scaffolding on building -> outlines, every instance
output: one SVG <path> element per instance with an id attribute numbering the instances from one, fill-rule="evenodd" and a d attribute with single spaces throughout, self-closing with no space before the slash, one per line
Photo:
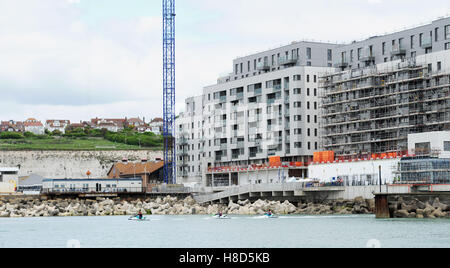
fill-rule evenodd
<path id="1" fill-rule="evenodd" d="M 321 96 L 321 117 L 322 145 L 327 150 L 335 151 L 336 156 L 343 159 L 362 158 L 375 154 L 395 152 L 401 154 L 407 153 L 408 147 L 407 140 L 408 134 L 419 133 L 431 131 L 442 131 L 450 129 L 450 70 L 441 70 L 433 72 L 429 66 L 418 64 L 413 60 L 409 60 L 389 69 L 378 70 L 376 66 L 364 69 L 327 74 L 320 78 Z"/>

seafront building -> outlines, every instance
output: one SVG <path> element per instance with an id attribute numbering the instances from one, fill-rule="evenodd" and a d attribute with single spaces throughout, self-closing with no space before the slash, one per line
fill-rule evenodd
<path id="1" fill-rule="evenodd" d="M 383 154 L 401 156 L 408 154 L 407 134 L 449 130 L 450 115 L 448 98 L 449 94 L 450 48 L 450 18 L 443 18 L 426 25 L 345 45 L 309 42 L 295 42 L 287 46 L 233 60 L 233 72 L 218 79 L 217 84 L 205 87 L 202 95 L 186 100 L 186 111 L 177 118 L 177 179 L 179 183 L 198 182 L 205 187 L 218 187 L 286 181 L 289 177 L 308 178 L 308 166 L 313 160 L 314 152 L 325 150 L 334 152 L 338 160 L 343 160 L 373 157 Z M 272 165 L 268 160 L 272 157 L 279 157 L 279 163 Z"/>
<path id="2" fill-rule="evenodd" d="M 220 77 L 217 84 L 205 87 L 201 96 L 186 99 L 186 111 L 177 118 L 178 179 L 184 183 L 203 181 L 205 186 L 229 186 L 238 183 L 237 173 L 213 174 L 215 169 L 221 169 L 225 167 L 265 165 L 270 156 L 280 156 L 282 161 L 300 163 L 290 172 L 299 177 L 306 177 L 307 169 L 304 164 L 312 160 L 313 152 L 319 150 L 319 100 L 318 83 L 320 74 L 333 71 L 332 65 L 333 59 L 332 49 L 337 45 L 308 42 L 298 42 L 288 46 L 234 60 L 234 72 L 224 77 Z"/>

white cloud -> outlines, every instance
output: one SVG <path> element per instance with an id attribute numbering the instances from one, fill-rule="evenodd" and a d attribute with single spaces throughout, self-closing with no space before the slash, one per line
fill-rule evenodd
<path id="1" fill-rule="evenodd" d="M 0 119 L 11 119 L 21 120 L 36 113 L 44 119 L 48 117 L 58 117 L 86 119 L 96 114 L 106 116 L 125 116 L 135 113 L 152 117 L 161 116 L 162 106 L 162 40 L 160 10 L 160 2 L 156 5 L 157 11 L 149 10 L 155 16 L 147 15 L 108 16 L 100 22 L 94 18 L 111 9 L 118 9 L 116 1 L 104 1 L 109 10 L 95 8 L 86 12 L 85 1 L 75 0 L 16 0 L 2 2 L 0 12 L 0 25 L 8 25 L 0 28 L 0 94 Z M 390 8 L 386 9 L 381 0 L 310 1 L 284 0 L 275 3 L 271 0 L 235 0 L 218 8 L 216 1 L 204 0 L 190 0 L 189 3 L 177 2 L 177 111 L 184 109 L 184 98 L 200 94 L 203 87 L 215 83 L 219 74 L 231 71 L 234 58 L 306 38 L 315 40 L 348 42 L 408 26 L 435 18 L 450 8 L 450 2 L 442 0 L 430 0 L 426 6 L 419 0 L 398 0 L 389 2 Z M 132 0 L 138 14 L 142 7 L 138 4 L 146 1 Z"/>

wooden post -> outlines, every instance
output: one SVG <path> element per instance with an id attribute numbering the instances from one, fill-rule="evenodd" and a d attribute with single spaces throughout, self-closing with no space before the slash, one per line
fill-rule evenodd
<path id="1" fill-rule="evenodd" d="M 381 194 L 381 193 L 375 195 L 375 210 L 376 218 L 381 219 L 386 219 L 390 218 L 389 206 L 388 199 L 388 195 L 386 194 Z"/>

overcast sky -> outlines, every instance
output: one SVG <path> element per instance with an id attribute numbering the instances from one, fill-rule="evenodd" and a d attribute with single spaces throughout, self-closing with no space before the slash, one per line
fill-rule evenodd
<path id="1" fill-rule="evenodd" d="M 30 116 L 40 120 L 51 119 L 89 120 L 94 117 L 126 117 L 143 116 L 147 119 L 162 116 L 162 35 L 161 0 L 0 0 L 0 119 L 24 120 Z M 176 21 L 177 41 L 177 111 L 184 110 L 184 98 L 200 94 L 204 86 L 214 84 L 220 74 L 232 72 L 232 59 L 304 39 L 337 42 L 341 43 L 394 31 L 431 21 L 450 12 L 450 1 L 446 0 L 296 0 L 232 0 L 219 2 L 212 0 L 178 0 Z"/>

